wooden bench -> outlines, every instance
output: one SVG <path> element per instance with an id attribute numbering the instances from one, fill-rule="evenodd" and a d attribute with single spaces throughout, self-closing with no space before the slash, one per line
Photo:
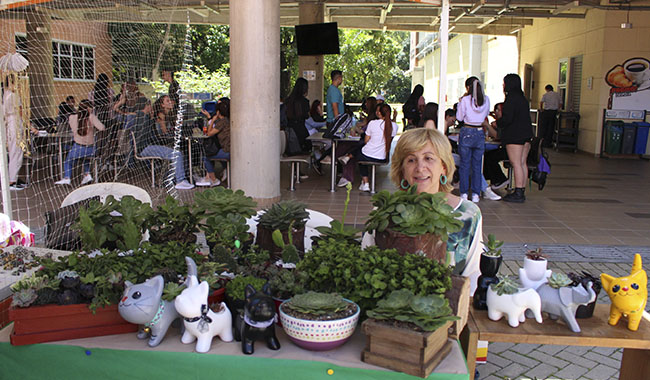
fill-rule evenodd
<path id="1" fill-rule="evenodd" d="M 371 166 L 371 174 L 370 179 L 371 189 L 370 194 L 375 194 L 376 193 L 375 189 L 376 189 L 375 185 L 377 184 L 375 183 L 376 177 L 376 167 L 379 166 L 384 166 L 388 164 L 390 162 L 383 162 L 359 161 L 358 164 L 361 165 L 366 165 Z"/>

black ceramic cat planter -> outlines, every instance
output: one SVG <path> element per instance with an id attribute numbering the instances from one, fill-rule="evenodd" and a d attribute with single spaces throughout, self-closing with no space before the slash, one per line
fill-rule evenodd
<path id="1" fill-rule="evenodd" d="M 481 274 L 477 281 L 477 288 L 473 297 L 473 305 L 476 310 L 487 310 L 487 305 L 486 301 L 487 297 L 487 291 L 490 285 L 498 282 L 497 274 L 499 270 L 502 260 L 502 256 L 492 256 L 482 253 L 480 260 L 480 268 Z"/>
<path id="2" fill-rule="evenodd" d="M 270 287 L 268 283 L 263 286 L 261 293 L 259 292 L 251 285 L 247 285 L 245 291 L 245 304 L 243 313 L 239 313 L 235 320 L 235 340 L 242 342 L 242 353 L 249 355 L 254 353 L 254 342 L 261 339 L 265 340 L 269 349 L 276 350 L 280 349 L 280 344 L 275 334 L 276 311 L 274 302 L 271 296 Z"/>

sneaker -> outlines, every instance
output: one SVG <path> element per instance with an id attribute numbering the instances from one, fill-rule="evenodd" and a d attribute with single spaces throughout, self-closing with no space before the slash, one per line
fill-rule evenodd
<path id="1" fill-rule="evenodd" d="M 93 179 L 91 175 L 90 174 L 86 174 L 83 178 L 81 182 L 81 185 L 84 185 L 88 183 L 92 182 Z"/>
<path id="2" fill-rule="evenodd" d="M 501 183 L 497 184 L 490 185 L 493 190 L 498 190 L 503 188 L 510 184 L 510 180 L 508 179 L 507 179 Z"/>
<path id="3" fill-rule="evenodd" d="M 302 175 L 300 175 L 300 179 L 302 180 L 304 179 L 308 179 L 309 177 L 308 175 L 304 174 Z"/>
<path id="4" fill-rule="evenodd" d="M 70 178 L 64 178 L 60 180 L 55 182 L 56 185 L 70 185 L 71 183 L 71 182 Z"/>
<path id="5" fill-rule="evenodd" d="M 228 176 L 227 170 L 223 170 L 221 175 L 220 180 L 222 182 L 226 181 Z"/>
<path id="6" fill-rule="evenodd" d="M 468 199 L 468 195 L 465 193 L 464 193 L 460 195 L 461 199 L 467 201 Z"/>
<path id="7" fill-rule="evenodd" d="M 338 183 L 337 184 L 338 187 L 344 187 L 351 182 L 344 177 L 341 177 Z"/>
<path id="8" fill-rule="evenodd" d="M 471 199 L 473 203 L 478 203 L 480 200 L 480 198 L 478 194 L 472 194 L 472 198 Z"/>
<path id="9" fill-rule="evenodd" d="M 496 201 L 501 200 L 501 196 L 497 194 L 489 187 L 488 187 L 484 190 L 483 195 L 483 197 L 486 199 Z"/>
<path id="10" fill-rule="evenodd" d="M 205 178 L 202 178 L 198 181 L 196 181 L 196 186 L 205 187 L 212 187 L 220 185 L 220 181 L 221 180 L 217 179 L 214 181 L 207 177 L 203 177 Z"/>
<path id="11" fill-rule="evenodd" d="M 320 161 L 322 163 L 320 164 L 331 165 L 331 156 L 329 155 L 327 156 Z"/>
<path id="12" fill-rule="evenodd" d="M 338 158 L 339 163 L 341 163 L 341 165 L 345 165 L 349 162 L 350 158 L 348 155 L 345 155 Z"/>
<path id="13" fill-rule="evenodd" d="M 190 184 L 187 180 L 183 180 L 175 185 L 175 188 L 178 189 L 186 190 L 194 188 L 194 185 Z"/>
<path id="14" fill-rule="evenodd" d="M 365 182 L 367 183 L 363 183 L 359 186 L 359 190 L 362 191 L 366 192 L 370 192 L 370 188 L 369 183 Z"/>
<path id="15" fill-rule="evenodd" d="M 12 191 L 19 191 L 24 189 L 24 188 L 21 184 L 15 183 L 14 184 L 10 184 L 9 189 Z"/>

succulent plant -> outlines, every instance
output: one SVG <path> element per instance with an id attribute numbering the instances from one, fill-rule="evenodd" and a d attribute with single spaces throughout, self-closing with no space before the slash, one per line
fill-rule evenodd
<path id="1" fill-rule="evenodd" d="M 577 285 L 582 284 L 585 289 L 588 289 L 588 283 L 591 282 L 593 290 L 598 294 L 602 288 L 602 285 L 600 279 L 591 275 L 591 274 L 583 270 L 582 274 L 573 273 L 573 272 L 568 273 L 568 277 L 573 281 L 572 286 L 576 286 Z"/>
<path id="2" fill-rule="evenodd" d="M 488 241 L 484 243 L 483 254 L 487 256 L 498 257 L 502 255 L 502 250 L 500 249 L 504 242 L 496 239 L 495 234 L 488 234 Z"/>
<path id="3" fill-rule="evenodd" d="M 150 240 L 155 243 L 163 243 L 169 241 L 178 241 L 192 243 L 196 241 L 196 237 L 193 232 L 198 232 L 198 227 L 202 214 L 195 210 L 187 204 L 183 204 L 178 200 L 168 195 L 163 203 L 158 206 L 155 211 L 149 213 L 147 217 L 146 222 L 149 227 L 150 236 Z"/>
<path id="4" fill-rule="evenodd" d="M 170 302 L 174 301 L 177 296 L 181 294 L 181 292 L 185 289 L 185 285 L 172 282 L 170 282 L 165 284 L 163 291 L 162 299 L 166 301 Z"/>
<path id="5" fill-rule="evenodd" d="M 38 291 L 45 288 L 54 289 L 58 289 L 60 283 L 60 279 L 50 279 L 47 274 L 40 276 L 32 275 L 28 277 L 25 277 L 10 286 L 10 288 L 14 293 L 20 291 L 20 290 L 31 289 Z"/>
<path id="6" fill-rule="evenodd" d="M 462 227 L 462 222 L 457 219 L 459 213 L 455 212 L 452 207 L 447 204 L 445 193 L 432 194 L 428 193 L 417 193 L 415 185 L 405 191 L 399 190 L 392 194 L 384 190 L 373 196 L 372 201 L 375 208 L 369 215 L 366 225 L 365 230 L 381 232 L 388 228 L 409 236 L 415 236 L 430 233 L 437 235 L 443 241 L 447 241 L 449 233 L 459 231 Z"/>
<path id="7" fill-rule="evenodd" d="M 542 261 L 547 259 L 547 256 L 542 252 L 542 248 L 538 247 L 537 249 L 527 251 L 526 256 L 528 259 L 538 261 Z"/>
<path id="8" fill-rule="evenodd" d="M 490 285 L 490 288 L 500 296 L 506 294 L 514 294 L 518 292 L 519 288 L 518 283 L 512 277 L 508 276 L 498 276 L 498 282 Z"/>
<path id="9" fill-rule="evenodd" d="M 38 296 L 34 289 L 21 289 L 13 294 L 12 298 L 13 297 L 11 305 L 13 307 L 28 307 L 33 304 L 36 300 Z"/>
<path id="10" fill-rule="evenodd" d="M 261 215 L 256 219 L 259 225 L 271 231 L 278 229 L 282 231 L 288 230 L 291 225 L 295 230 L 299 230 L 303 228 L 310 214 L 306 211 L 306 206 L 302 203 L 294 201 L 283 201 L 274 204 L 270 207 Z"/>
<path id="11" fill-rule="evenodd" d="M 59 304 L 64 305 L 76 304 L 79 303 L 79 294 L 76 292 L 70 289 L 65 289 L 63 292 L 58 295 L 58 298 Z"/>
<path id="12" fill-rule="evenodd" d="M 250 284 L 257 290 L 261 290 L 266 283 L 267 283 L 267 279 L 258 278 L 250 276 L 238 276 L 233 279 L 227 283 L 226 288 L 226 292 L 227 296 L 234 300 L 245 300 L 245 290 L 246 286 Z"/>
<path id="13" fill-rule="evenodd" d="M 84 283 L 80 285 L 79 290 L 79 294 L 83 297 L 87 299 L 91 299 L 94 297 L 95 289 L 95 285 L 91 283 Z"/>
<path id="14" fill-rule="evenodd" d="M 391 292 L 386 298 L 378 301 L 376 308 L 367 312 L 368 317 L 380 320 L 393 320 L 404 322 L 412 323 L 425 331 L 433 331 L 444 325 L 447 321 L 458 320 L 458 316 L 453 316 L 452 310 L 447 299 L 442 294 L 434 294 L 422 296 L 415 295 L 410 290 L 404 289 Z"/>
<path id="15" fill-rule="evenodd" d="M 292 235 L 290 232 L 288 235 L 289 244 L 285 244 L 282 233 L 279 229 L 275 229 L 272 234 L 272 238 L 275 245 L 282 249 L 281 257 L 284 263 L 297 263 L 300 259 L 299 253 L 297 248 L 293 244 L 292 239 Z M 293 221 L 288 228 L 291 229 Z"/>
<path id="16" fill-rule="evenodd" d="M 307 273 L 293 269 L 288 269 L 272 265 L 267 268 L 267 274 L 269 277 L 269 284 L 271 287 L 272 295 L 279 299 L 287 299 L 304 292 L 304 283 L 307 278 Z"/>
<path id="17" fill-rule="evenodd" d="M 297 312 L 313 315 L 321 315 L 338 312 L 344 310 L 348 307 L 349 303 L 339 295 L 334 293 L 321 293 L 310 291 L 307 293 L 296 295 L 284 304 L 287 307 Z"/>
<path id="18" fill-rule="evenodd" d="M 330 226 L 320 226 L 316 228 L 320 235 L 311 237 L 314 244 L 331 239 L 338 241 L 345 241 L 351 244 L 361 245 L 360 240 L 361 231 L 358 229 L 353 227 L 345 226 L 345 219 L 347 212 L 352 187 L 349 182 L 346 186 L 346 199 L 344 203 L 344 210 L 342 216 L 341 221 L 335 220 L 335 219 L 330 222 Z"/>
<path id="19" fill-rule="evenodd" d="M 548 285 L 552 287 L 553 288 L 558 289 L 562 287 L 569 286 L 572 282 L 572 281 L 569 277 L 564 274 L 560 272 L 553 272 L 549 278 L 548 281 Z"/>
<path id="20" fill-rule="evenodd" d="M 237 214 L 229 214 L 226 216 L 211 216 L 207 218 L 205 223 L 201 227 L 205 234 L 207 241 L 216 245 L 220 245 L 231 248 L 237 248 L 235 243 L 237 240 L 241 243 L 249 241 L 252 236 L 248 231 L 249 227 L 244 216 Z"/>
<path id="21" fill-rule="evenodd" d="M 79 276 L 77 272 L 73 270 L 63 270 L 58 273 L 57 276 L 58 279 L 62 280 L 66 278 L 78 278 Z"/>
<path id="22" fill-rule="evenodd" d="M 34 305 L 44 305 L 56 303 L 58 302 L 58 291 L 54 289 L 48 288 L 42 288 L 36 292 L 38 297 L 34 303 Z"/>
<path id="23" fill-rule="evenodd" d="M 200 192 L 194 193 L 194 200 L 196 204 L 196 210 L 202 213 L 206 216 L 215 216 L 220 218 L 224 218 L 231 214 L 239 215 L 245 218 L 248 218 L 254 215 L 257 204 L 252 198 L 248 196 L 241 190 L 234 191 L 220 186 Z"/>

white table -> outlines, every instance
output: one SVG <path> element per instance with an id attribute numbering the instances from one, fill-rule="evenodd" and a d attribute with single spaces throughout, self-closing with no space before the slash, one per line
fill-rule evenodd
<path id="1" fill-rule="evenodd" d="M 330 192 L 336 192 L 336 168 L 337 164 L 336 153 L 336 146 L 338 142 L 349 141 L 359 141 L 361 137 L 356 137 L 346 136 L 346 138 L 339 139 L 337 138 L 327 138 L 323 137 L 323 132 L 318 132 L 314 134 L 307 137 L 307 140 L 314 141 L 318 141 L 325 142 L 332 141 L 331 164 L 331 173 L 330 171 L 331 179 L 331 183 Z"/>

